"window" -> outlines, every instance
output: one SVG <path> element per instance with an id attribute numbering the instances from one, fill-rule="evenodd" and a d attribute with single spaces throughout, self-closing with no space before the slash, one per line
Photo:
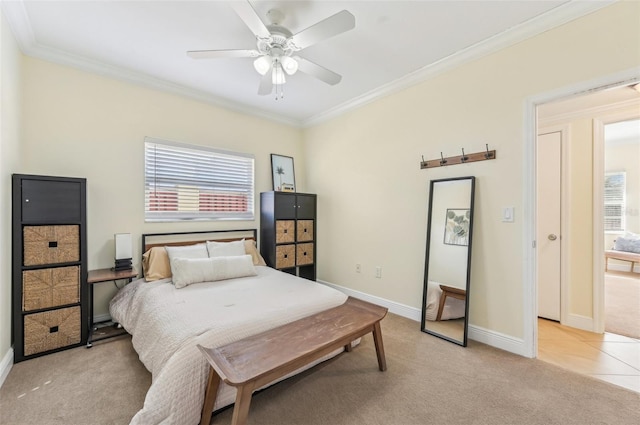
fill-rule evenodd
<path id="1" fill-rule="evenodd" d="M 145 138 L 145 221 L 215 220 L 233 219 L 254 220 L 254 155 L 230 152 L 199 146 L 193 146 L 164 141 L 159 139 Z"/>
<path id="2" fill-rule="evenodd" d="M 604 182 L 604 217 L 605 231 L 614 232 L 622 232 L 625 228 L 625 210 L 626 172 L 617 172 L 615 173 L 606 173 Z"/>

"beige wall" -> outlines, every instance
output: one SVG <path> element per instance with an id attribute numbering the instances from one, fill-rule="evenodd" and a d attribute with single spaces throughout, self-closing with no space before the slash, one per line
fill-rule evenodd
<path id="1" fill-rule="evenodd" d="M 524 335 L 523 303 L 523 191 L 524 104 L 529 97 L 638 66 L 640 62 L 640 29 L 637 18 L 640 8 L 638 2 L 621 2 L 476 61 L 305 131 L 305 150 L 309 188 L 319 194 L 318 279 L 419 308 L 422 296 L 428 185 L 430 179 L 468 175 L 476 175 L 476 202 L 470 307 L 470 321 L 473 325 L 520 339 Z M 461 147 L 468 153 L 483 150 L 486 143 L 498 152 L 496 160 L 425 170 L 418 168 L 422 155 L 427 159 L 459 154 Z M 515 223 L 501 223 L 501 207 L 515 206 Z M 378 265 L 383 267 L 383 279 L 374 279 L 373 269 Z M 362 263 L 362 274 L 355 273 L 355 263 Z"/>
<path id="2" fill-rule="evenodd" d="M 259 192 L 272 189 L 270 152 L 294 157 L 299 190 L 305 190 L 304 163 L 300 142 L 301 134 L 299 129 L 248 116 L 177 96 L 129 84 L 27 57 L 24 62 L 24 118 L 23 135 L 24 165 L 20 171 L 26 173 L 87 178 L 88 245 L 89 269 L 109 267 L 113 265 L 114 252 L 113 233 L 132 232 L 134 239 L 134 258 L 141 258 L 140 237 L 142 233 L 256 227 L 259 223 Z M 147 136 L 255 154 L 256 180 L 256 222 L 228 222 L 144 223 L 143 140 Z M 106 283 L 95 287 L 95 315 L 106 314 L 108 301 L 114 292 L 114 285 Z"/>
<path id="3" fill-rule="evenodd" d="M 0 12 L 0 156 L 0 362 L 4 359 L 11 346 L 11 196 L 11 174 L 19 168 L 20 156 L 20 131 L 19 127 L 21 95 L 20 90 L 22 56 L 1 11 Z"/>

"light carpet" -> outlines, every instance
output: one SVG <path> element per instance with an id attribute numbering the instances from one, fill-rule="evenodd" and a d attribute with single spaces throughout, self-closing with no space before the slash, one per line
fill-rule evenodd
<path id="1" fill-rule="evenodd" d="M 312 369 L 254 395 L 248 421 L 249 425 L 413 425 L 434 424 L 549 425 L 594 424 L 637 425 L 640 417 L 640 394 L 564 370 L 542 361 L 520 357 L 473 341 L 464 348 L 419 331 L 419 323 L 389 313 L 381 323 L 388 368 L 386 372 L 378 371 L 373 341 L 370 335 L 364 337 L 361 344 L 350 353 L 344 353 Z M 151 382 L 150 376 L 137 359 L 128 337 L 96 343 L 92 349 L 77 348 L 20 363 L 14 366 L 0 392 L 0 423 L 7 425 L 81 424 L 85 425 L 126 424 L 142 405 L 145 393 Z M 212 424 L 231 424 L 232 409 L 215 413 Z"/>
<path id="2" fill-rule="evenodd" d="M 633 338 L 640 339 L 640 274 L 635 276 L 631 274 L 615 273 L 607 272 L 605 276 L 605 331 L 611 333 L 627 336 Z"/>

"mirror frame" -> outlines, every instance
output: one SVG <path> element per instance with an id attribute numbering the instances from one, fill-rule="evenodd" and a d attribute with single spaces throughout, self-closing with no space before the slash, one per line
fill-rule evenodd
<path id="1" fill-rule="evenodd" d="M 468 335 L 469 313 L 470 287 L 472 242 L 473 233 L 474 215 L 475 182 L 475 176 L 459 177 L 430 180 L 426 242 L 424 281 L 421 322 L 421 331 L 433 335 L 464 347 L 467 346 Z M 429 277 L 429 263 L 431 236 L 432 211 L 434 188 L 435 184 L 442 182 L 460 181 L 461 180 L 470 180 L 471 185 L 469 206 L 470 210 L 470 216 L 467 259 L 465 310 L 463 340 L 461 341 L 426 328 L 426 317 L 425 319 L 427 296 L 427 288 Z"/>

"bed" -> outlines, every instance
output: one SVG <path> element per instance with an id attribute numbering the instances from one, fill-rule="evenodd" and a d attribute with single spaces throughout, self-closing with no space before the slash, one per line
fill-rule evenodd
<path id="1" fill-rule="evenodd" d="M 169 278 L 155 272 L 149 263 L 152 252 L 172 251 L 172 246 L 201 251 L 203 233 L 208 233 L 205 240 L 224 239 L 211 249 L 236 244 L 243 237 L 245 246 L 255 246 L 256 230 L 235 232 L 234 236 L 227 232 L 205 232 L 143 235 L 144 268 L 150 281 L 144 278 L 132 282 L 119 291 L 110 303 L 110 313 L 132 336 L 132 343 L 142 362 L 152 374 L 152 383 L 146 396 L 143 408 L 132 419 L 131 424 L 199 424 L 208 372 L 208 363 L 197 348 L 197 344 L 207 347 L 217 347 L 343 304 L 347 298 L 345 294 L 323 285 L 266 267 L 257 252 L 250 254 L 245 251 L 245 262 L 251 261 L 254 274 L 210 281 L 201 281 L 211 274 L 197 272 L 196 281 L 180 286 L 186 281 L 180 272 L 183 262 L 197 270 L 198 265 L 219 260 L 224 267 L 228 266 L 227 255 L 208 261 L 199 257 L 188 262 L 178 254 L 168 255 L 171 269 L 177 271 Z M 223 385 L 216 401 L 215 410 L 234 403 L 235 388 Z M 338 354 L 339 350 L 320 360 L 316 364 Z M 234 267 L 226 267 L 233 274 Z M 236 234 L 248 233 L 245 237 Z M 176 237 L 187 240 L 176 241 Z"/>

